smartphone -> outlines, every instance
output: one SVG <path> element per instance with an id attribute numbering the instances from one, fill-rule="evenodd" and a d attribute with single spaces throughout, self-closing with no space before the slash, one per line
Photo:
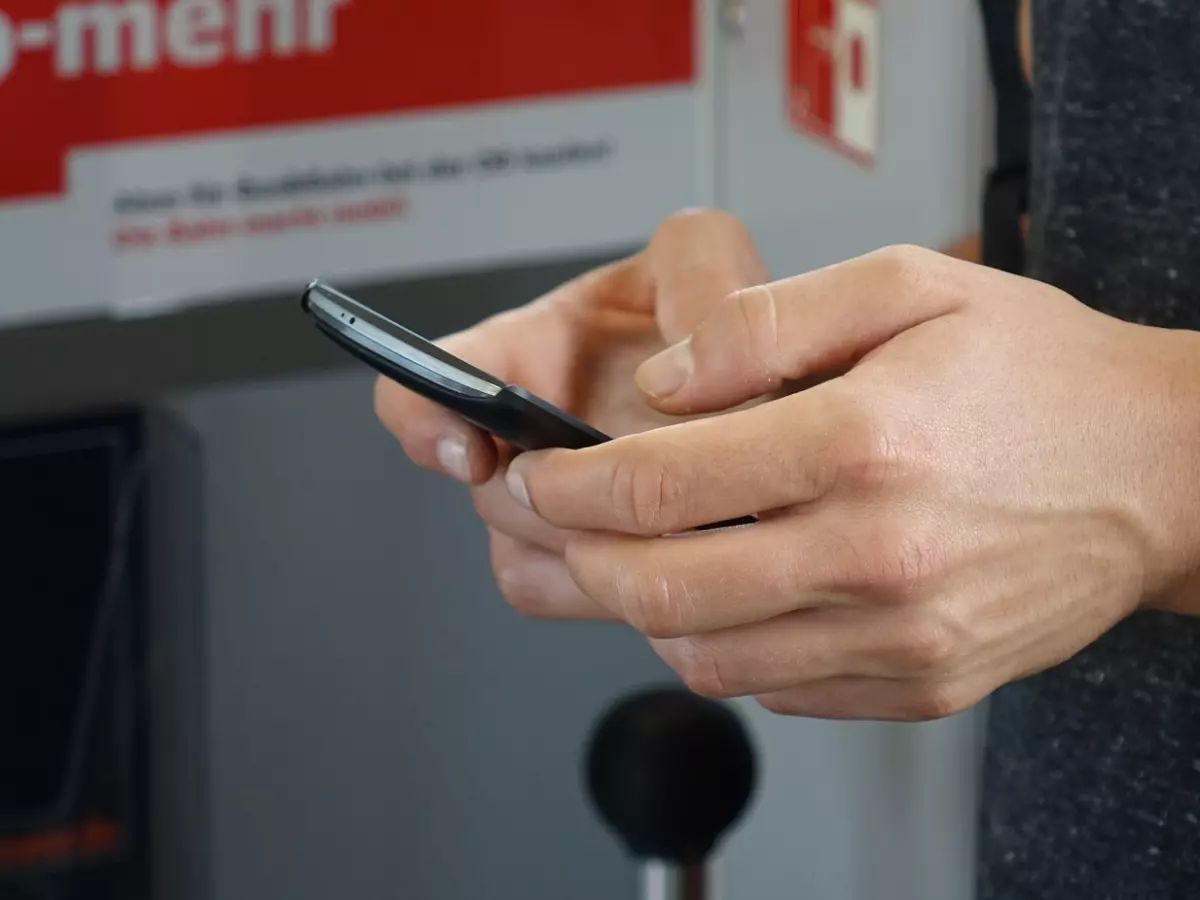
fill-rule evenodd
<path id="1" fill-rule="evenodd" d="M 318 280 L 306 288 L 301 304 L 320 330 L 341 346 L 385 376 L 428 399 L 435 402 L 522 451 L 557 448 L 580 449 L 606 442 L 611 438 L 521 388 L 503 382 L 456 357 L 427 340 Z"/>
<path id="2" fill-rule="evenodd" d="M 520 387 L 509 384 L 473 366 L 320 280 L 311 282 L 302 294 L 301 306 L 322 333 L 382 375 L 457 414 L 461 418 L 522 451 L 549 449 L 581 449 L 607 442 L 612 438 Z M 754 517 L 706 525 L 704 530 L 754 523 Z"/>

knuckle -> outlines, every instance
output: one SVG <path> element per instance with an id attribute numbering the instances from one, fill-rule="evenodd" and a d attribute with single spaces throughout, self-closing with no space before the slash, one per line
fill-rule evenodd
<path id="1" fill-rule="evenodd" d="M 501 480 L 494 478 L 484 483 L 474 486 L 468 491 L 476 514 L 481 521 L 489 528 L 513 538 L 519 538 L 537 545 L 541 536 L 551 534 L 554 528 L 529 515 L 514 501 Z M 523 519 L 533 520 L 526 525 Z"/>
<path id="2" fill-rule="evenodd" d="M 650 536 L 665 533 L 685 516 L 687 495 L 668 460 L 661 456 L 638 452 L 630 452 L 619 460 L 612 469 L 610 492 L 617 523 L 621 530 L 634 534 Z"/>
<path id="3" fill-rule="evenodd" d="M 523 575 L 528 569 L 528 548 L 509 536 L 490 527 L 492 576 L 505 602 L 524 617 L 536 619 L 554 619 L 553 599 L 544 592 L 537 582 Z"/>
<path id="4" fill-rule="evenodd" d="M 783 357 L 778 328 L 778 313 L 776 296 L 770 285 L 759 285 L 739 290 L 728 296 L 725 301 L 730 310 L 737 329 L 742 332 L 742 345 L 745 349 L 747 361 L 752 361 L 761 366 L 771 381 L 777 383 L 781 380 L 780 361 Z"/>
<path id="5" fill-rule="evenodd" d="M 949 718 L 966 711 L 972 704 L 972 698 L 959 686 L 949 682 L 934 681 L 919 683 L 912 688 L 904 708 L 904 718 L 910 721 L 929 721 Z"/>
<path id="6" fill-rule="evenodd" d="M 530 618 L 548 618 L 547 608 L 544 599 L 536 588 L 522 580 L 513 578 L 504 570 L 498 570 L 495 575 L 498 587 L 507 604 L 521 615 Z"/>
<path id="7" fill-rule="evenodd" d="M 860 559 L 864 566 L 868 586 L 883 595 L 905 600 L 913 599 L 946 569 L 946 551 L 932 533 L 916 524 L 903 519 L 898 521 L 878 524 L 868 540 Z"/>
<path id="8" fill-rule="evenodd" d="M 890 483 L 913 470 L 915 461 L 913 431 L 897 419 L 877 414 L 874 422 L 872 446 L 873 452 L 866 474 L 868 483 L 875 487 Z"/>
<path id="9" fill-rule="evenodd" d="M 903 674 L 920 675 L 940 672 L 949 667 L 958 656 L 961 644 L 959 635 L 939 618 L 922 616 L 901 631 L 898 649 L 898 668 Z"/>
<path id="10" fill-rule="evenodd" d="M 773 714 L 783 716 L 792 716 L 797 714 L 796 707 L 783 692 L 755 697 L 755 701 L 766 711 Z"/>
<path id="11" fill-rule="evenodd" d="M 683 638 L 676 642 L 670 653 L 670 661 L 672 666 L 688 688 L 694 693 L 710 699 L 722 699 L 734 696 L 725 672 L 723 663 L 715 649 L 705 641 L 692 638 Z"/>
<path id="12" fill-rule="evenodd" d="M 492 564 L 494 580 L 501 594 L 510 607 L 522 615 L 532 618 L 549 618 L 546 599 L 536 585 L 527 579 L 520 577 L 520 553 L 505 540 L 492 535 Z"/>
<path id="13" fill-rule="evenodd" d="M 879 268 L 879 275 L 892 285 L 913 289 L 922 288 L 928 279 L 930 268 L 938 258 L 938 254 L 926 248 L 908 244 L 899 244 L 884 248 L 873 254 L 873 261 Z"/>
<path id="14" fill-rule="evenodd" d="M 512 497 L 514 489 L 524 495 L 525 505 L 547 522 L 558 524 L 564 516 L 570 517 L 572 506 L 565 498 L 572 485 L 578 481 L 581 463 L 557 448 L 539 452 L 540 457 L 534 464 L 523 466 L 519 469 L 519 479 L 514 481 L 512 477 L 512 464 L 504 473 L 503 486 L 498 488 L 506 504 Z"/>
<path id="15" fill-rule="evenodd" d="M 912 443 L 911 432 L 898 417 L 891 415 L 877 403 L 858 394 L 842 398 L 840 418 L 829 451 L 829 465 L 835 466 L 840 478 L 857 490 L 875 490 L 893 482 L 911 469 Z"/>
<path id="16" fill-rule="evenodd" d="M 626 570 L 617 574 L 616 585 L 617 599 L 624 619 L 630 626 L 647 637 L 661 639 L 682 637 L 688 635 L 691 616 L 689 611 L 690 603 L 687 590 L 663 574 L 652 572 L 645 573 Z"/>
<path id="17" fill-rule="evenodd" d="M 869 473 L 876 468 L 879 424 L 873 410 L 856 392 L 831 385 L 825 389 L 826 408 L 818 416 L 825 424 L 804 457 L 797 457 L 795 468 L 789 471 L 789 477 L 807 496 L 816 497 L 844 490 L 860 492 L 866 488 Z"/>

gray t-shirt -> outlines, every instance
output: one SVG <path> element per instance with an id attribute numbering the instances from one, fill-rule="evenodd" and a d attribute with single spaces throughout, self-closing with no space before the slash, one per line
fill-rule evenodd
<path id="1" fill-rule="evenodd" d="M 1138 898 L 1200 898 L 1200 619 L 1153 613 L 1136 614 L 1062 666 L 999 690 L 991 701 L 979 865 L 980 900 Z M 1029 274 L 1115 316 L 1157 326 L 1200 329 L 1200 0 L 1034 0 L 1035 80 L 1033 102 L 1033 161 L 1030 201 Z"/>

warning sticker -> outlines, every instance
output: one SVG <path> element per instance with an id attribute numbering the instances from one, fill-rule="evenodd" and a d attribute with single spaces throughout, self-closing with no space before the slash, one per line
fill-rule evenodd
<path id="1" fill-rule="evenodd" d="M 879 11 L 875 0 L 791 0 L 789 11 L 788 79 L 787 92 L 788 114 L 795 128 L 830 144 L 836 149 L 864 165 L 873 164 L 878 152 L 880 111 L 879 96 L 879 59 L 880 35 Z"/>

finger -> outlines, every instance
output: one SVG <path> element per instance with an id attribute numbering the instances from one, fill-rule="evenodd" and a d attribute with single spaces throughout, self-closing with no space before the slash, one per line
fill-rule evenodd
<path id="1" fill-rule="evenodd" d="M 469 363 L 506 382 L 519 384 L 557 405 L 569 404 L 570 376 L 577 362 L 579 345 L 588 328 L 588 319 L 577 312 L 583 307 L 628 302 L 631 309 L 648 309 L 650 290 L 647 278 L 632 261 L 624 260 L 590 271 L 528 305 L 499 314 L 461 332 L 437 341 L 438 345 Z M 421 466 L 475 486 L 489 480 L 499 463 L 494 439 L 438 405 L 383 377 L 376 381 L 375 407 L 378 418 L 398 439 L 409 456 Z M 535 355 L 527 352 L 531 343 L 539 348 Z"/>
<path id="2" fill-rule="evenodd" d="M 767 270 L 748 231 L 736 217 L 719 210 L 696 209 L 683 211 L 670 217 L 657 229 L 644 254 L 656 292 L 655 316 L 660 332 L 667 343 L 675 343 L 690 334 L 726 296 L 743 288 L 762 283 L 768 279 Z"/>
<path id="3" fill-rule="evenodd" d="M 959 308 L 968 293 L 955 283 L 965 270 L 979 269 L 930 251 L 913 248 L 894 248 L 794 278 L 738 291 L 721 303 L 690 337 L 648 360 L 637 372 L 638 385 L 654 406 L 671 414 L 693 414 L 728 408 L 778 389 L 783 383 L 850 366 L 900 333 Z"/>
<path id="4" fill-rule="evenodd" d="M 385 428 L 395 436 L 410 459 L 418 465 L 466 484 L 481 484 L 492 476 L 498 461 L 496 443 L 489 435 L 465 422 L 462 418 L 381 375 L 375 381 L 374 406 L 376 415 Z M 502 341 L 487 342 L 485 323 L 469 331 L 449 337 L 437 343 L 461 358 L 502 378 L 506 378 L 506 359 L 501 351 Z M 480 331 L 485 331 L 484 339 L 480 339 Z"/>
<path id="5" fill-rule="evenodd" d="M 509 492 L 504 479 L 506 467 L 502 462 L 493 477 L 471 491 L 476 510 L 482 520 L 494 530 L 521 541 L 561 555 L 565 549 L 568 533 L 549 524 L 535 513 L 515 501 Z"/>
<path id="6" fill-rule="evenodd" d="M 756 623 L 688 637 L 651 641 L 653 648 L 693 691 L 708 697 L 727 698 L 770 693 L 807 683 L 842 677 L 864 677 L 895 680 L 946 676 L 963 657 L 959 635 L 936 617 L 902 606 L 868 608 L 840 607 L 807 610 Z"/>
<path id="7" fill-rule="evenodd" d="M 836 485 L 851 486 L 855 478 L 871 477 L 881 450 L 875 423 L 863 405 L 851 402 L 840 384 L 831 383 L 745 410 L 664 427 L 578 451 L 547 451 L 520 455 L 508 469 L 507 482 L 512 496 L 552 525 L 564 529 L 652 535 L 675 533 L 711 523 L 810 501 L 823 496 Z"/>
<path id="8" fill-rule="evenodd" d="M 564 620 L 614 621 L 614 616 L 582 593 L 572 578 L 562 557 L 493 530 L 490 534 L 492 567 L 497 584 L 508 603 L 521 614 L 534 618 Z"/>
<path id="9" fill-rule="evenodd" d="M 591 269 L 558 286 L 531 305 L 541 308 L 565 307 L 574 313 L 581 309 L 595 309 L 614 310 L 645 315 L 652 312 L 654 301 L 653 284 L 645 262 L 644 251 Z M 575 317 L 569 314 L 566 319 L 572 326 L 579 323 L 569 321 Z"/>
<path id="10" fill-rule="evenodd" d="M 482 483 L 492 476 L 496 463 L 496 445 L 492 438 L 455 415 L 380 375 L 375 384 L 374 403 L 377 418 L 400 443 L 407 456 L 419 466 L 468 485 Z"/>
<path id="11" fill-rule="evenodd" d="M 884 540 L 873 533 L 872 518 L 863 513 L 853 519 L 819 515 L 799 525 L 792 519 L 781 519 L 729 530 L 650 539 L 605 534 L 573 535 L 564 554 L 575 583 L 591 598 L 643 634 L 656 638 L 686 637 L 764 621 L 802 609 L 836 606 L 874 606 L 893 600 L 893 592 L 906 574 L 900 566 L 882 561 L 874 547 Z"/>
<path id="12" fill-rule="evenodd" d="M 987 690 L 977 683 L 932 680 L 902 681 L 864 677 L 845 677 L 828 679 L 758 696 L 756 700 L 767 710 L 782 715 L 835 720 L 861 720 L 918 722 L 946 718 L 964 712 L 985 698 Z"/>

